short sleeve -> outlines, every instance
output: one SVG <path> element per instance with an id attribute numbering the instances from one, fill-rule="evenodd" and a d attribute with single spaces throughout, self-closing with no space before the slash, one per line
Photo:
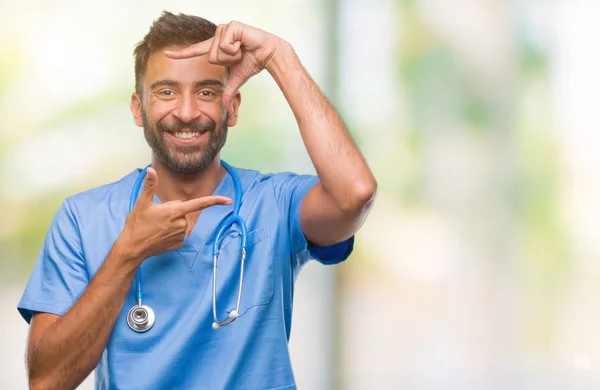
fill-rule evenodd
<path id="1" fill-rule="evenodd" d="M 69 201 L 65 200 L 53 218 L 35 266 L 17 308 L 24 319 L 29 323 L 34 312 L 44 312 L 62 315 L 69 310 L 85 289 L 88 283 L 88 278 L 78 225 Z"/>
<path id="2" fill-rule="evenodd" d="M 325 247 L 318 246 L 308 242 L 302 230 L 300 219 L 300 211 L 302 202 L 305 196 L 310 189 L 319 182 L 318 177 L 313 175 L 300 175 L 292 173 L 281 173 L 274 176 L 274 180 L 275 194 L 280 212 L 285 216 L 288 222 L 288 226 L 291 243 L 292 258 L 295 260 L 295 268 L 299 268 L 312 259 L 326 265 L 331 265 L 339 263 L 346 260 L 353 251 L 354 243 L 354 235 L 346 240 L 331 246 Z"/>

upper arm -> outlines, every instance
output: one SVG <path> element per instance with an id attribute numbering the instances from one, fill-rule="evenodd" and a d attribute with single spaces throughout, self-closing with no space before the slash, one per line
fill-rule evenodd
<path id="1" fill-rule="evenodd" d="M 341 209 L 335 200 L 324 188 L 319 181 L 315 186 L 310 189 L 305 196 L 302 202 L 300 210 L 300 221 L 303 232 L 307 239 L 312 243 L 321 246 L 330 246 L 341 242 L 354 236 L 364 221 L 364 214 L 361 210 L 353 211 L 349 211 Z"/>
<path id="2" fill-rule="evenodd" d="M 297 269 L 312 258 L 324 264 L 335 264 L 347 259 L 353 250 L 354 242 L 354 236 L 351 229 L 335 226 L 341 219 L 341 214 L 328 199 L 320 206 L 318 197 L 321 186 L 318 177 L 310 175 L 299 175 L 291 173 L 279 173 L 273 179 L 274 187 L 279 209 L 287 224 L 291 245 L 291 254 Z M 328 226 L 320 227 L 320 223 Z"/>

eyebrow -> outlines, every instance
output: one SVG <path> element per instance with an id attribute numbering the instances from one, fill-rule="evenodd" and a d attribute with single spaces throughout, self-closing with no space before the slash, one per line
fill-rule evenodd
<path id="1" fill-rule="evenodd" d="M 217 79 L 206 79 L 198 81 L 194 82 L 194 88 L 209 86 L 215 86 L 223 89 L 225 86 L 223 82 Z M 166 86 L 177 87 L 181 84 L 178 81 L 166 79 L 158 80 L 151 84 L 150 88 L 151 90 L 157 87 L 162 86 Z"/>

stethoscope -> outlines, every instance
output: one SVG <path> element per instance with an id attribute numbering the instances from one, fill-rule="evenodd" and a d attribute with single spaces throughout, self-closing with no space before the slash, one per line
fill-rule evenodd
<path id="1" fill-rule="evenodd" d="M 214 321 L 211 326 L 215 330 L 232 323 L 238 318 L 243 284 L 244 265 L 246 256 L 246 246 L 247 232 L 245 221 L 240 217 L 239 212 L 241 206 L 242 190 L 240 179 L 234 169 L 228 164 L 221 160 L 221 163 L 226 169 L 233 179 L 235 191 L 234 208 L 233 213 L 229 218 L 222 222 L 214 241 L 212 250 L 213 258 L 212 308 Z M 217 265 L 220 243 L 225 236 L 225 231 L 237 222 L 241 230 L 241 253 L 240 278 L 236 308 L 230 312 L 225 320 L 218 320 L 217 316 L 216 297 L 217 273 Z M 130 328 L 135 331 L 141 333 L 145 332 L 152 328 L 155 322 L 155 314 L 152 308 L 143 304 L 142 284 L 141 265 L 135 275 L 136 294 L 137 304 L 130 309 L 127 316 L 127 322 Z M 148 166 L 139 173 L 130 196 L 129 211 L 131 212 L 139 195 Z"/>

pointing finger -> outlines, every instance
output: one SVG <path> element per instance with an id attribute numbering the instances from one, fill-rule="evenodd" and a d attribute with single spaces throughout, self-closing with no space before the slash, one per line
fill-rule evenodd
<path id="1" fill-rule="evenodd" d="M 170 50 L 163 52 L 168 57 L 174 59 L 184 59 L 199 56 L 205 55 L 209 53 L 214 38 L 210 38 L 210 39 L 194 44 L 184 49 L 172 51 Z"/>
<path id="2" fill-rule="evenodd" d="M 184 215 L 195 211 L 199 211 L 211 206 L 218 205 L 227 205 L 232 204 L 232 199 L 222 196 L 206 196 L 208 197 L 203 197 L 189 200 L 181 203 L 181 204 L 176 206 L 178 211 L 180 215 Z"/>

